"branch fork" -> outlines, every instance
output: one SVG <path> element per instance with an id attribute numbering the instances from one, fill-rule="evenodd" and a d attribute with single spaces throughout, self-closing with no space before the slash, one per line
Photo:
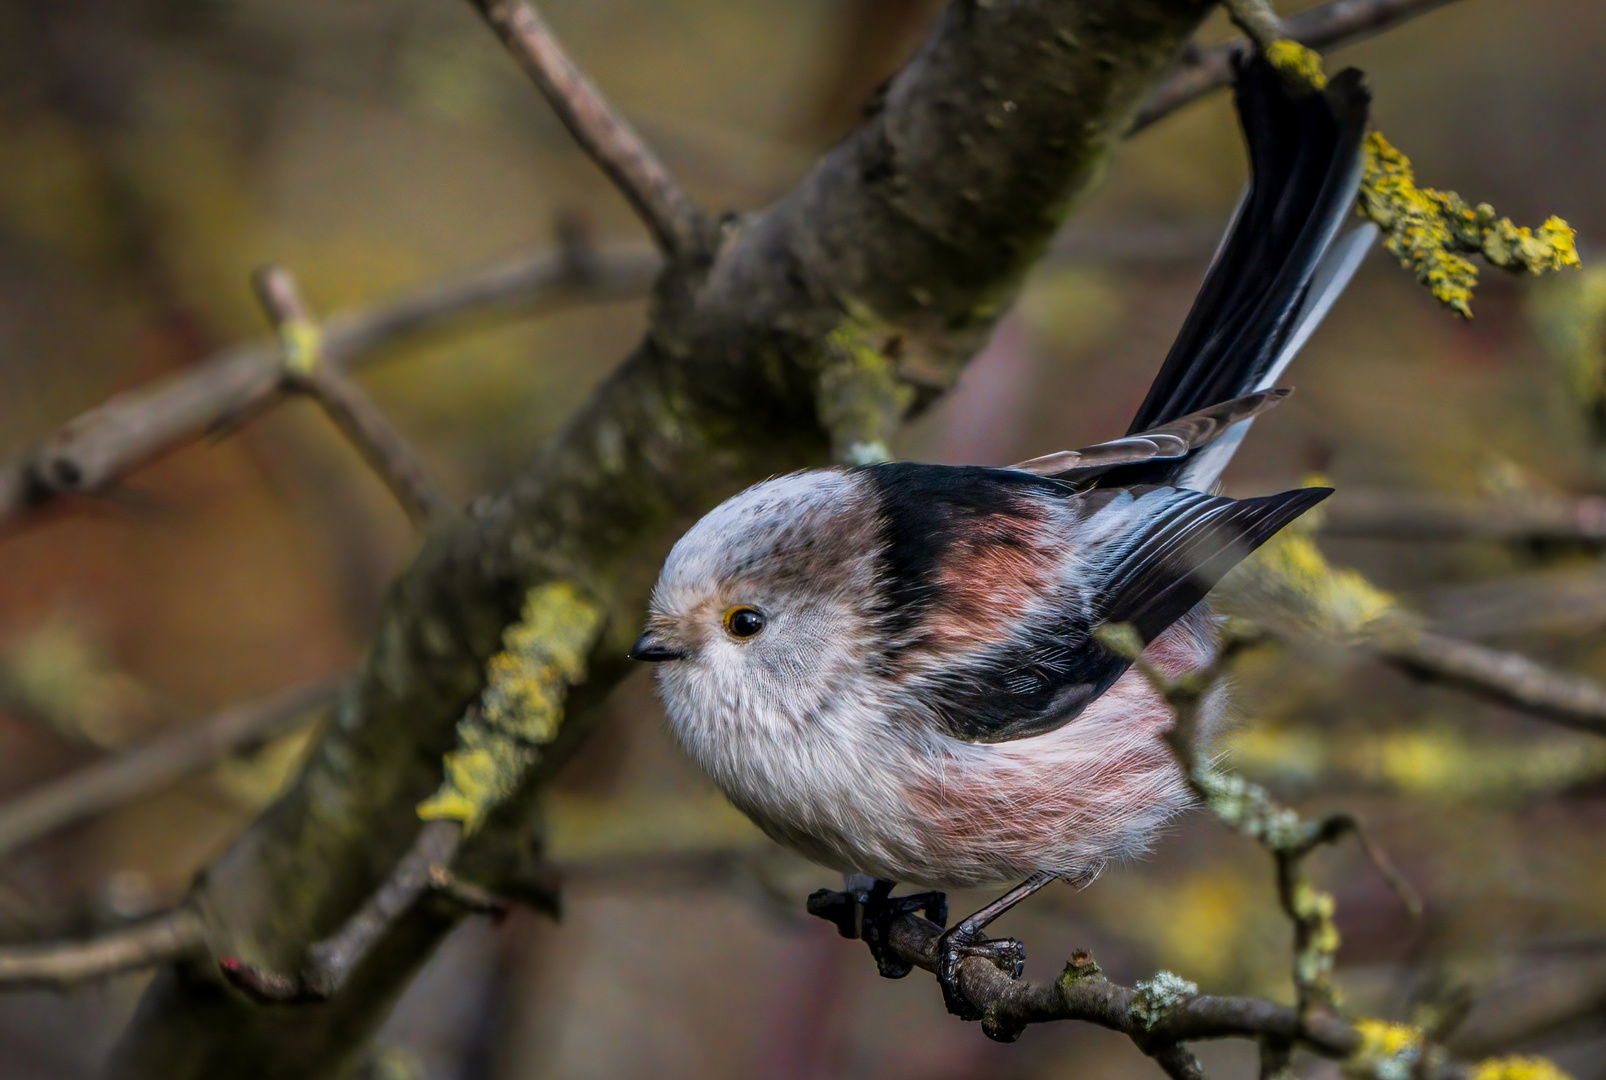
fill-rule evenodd
<path id="1" fill-rule="evenodd" d="M 419 454 L 390 422 L 375 402 L 353 381 L 323 360 L 323 335 L 291 272 L 279 266 L 266 266 L 252 276 L 258 297 L 279 339 L 282 359 L 282 383 L 286 389 L 311 396 L 360 452 L 367 463 L 382 478 L 414 524 L 421 529 L 457 513 L 457 507 L 430 475 Z"/>

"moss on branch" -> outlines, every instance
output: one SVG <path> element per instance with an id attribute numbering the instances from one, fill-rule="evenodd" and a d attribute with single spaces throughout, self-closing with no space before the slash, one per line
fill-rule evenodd
<path id="1" fill-rule="evenodd" d="M 487 664 L 487 684 L 479 707 L 468 711 L 457 726 L 459 746 L 445 757 L 443 786 L 417 809 L 424 820 L 454 820 L 462 823 L 467 836 L 477 831 L 489 813 L 517 790 L 544 747 L 556 739 L 563 717 L 563 706 L 569 687 L 583 681 L 586 661 L 603 618 L 603 610 L 568 582 L 553 582 L 529 591 L 520 619 L 504 633 L 504 649 Z"/>

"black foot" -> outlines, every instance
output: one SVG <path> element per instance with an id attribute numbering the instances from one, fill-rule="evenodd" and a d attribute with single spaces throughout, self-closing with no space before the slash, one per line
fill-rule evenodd
<path id="1" fill-rule="evenodd" d="M 1021 941 L 1012 938 L 984 939 L 980 929 L 970 928 L 963 922 L 944 933 L 938 941 L 938 956 L 937 977 L 949 1012 L 967 1021 L 982 1020 L 984 1014 L 967 1000 L 957 984 L 962 959 L 973 956 L 984 958 L 1014 979 L 1020 978 L 1024 970 L 1025 950 Z"/>
<path id="2" fill-rule="evenodd" d="M 895 956 L 890 947 L 891 922 L 903 914 L 924 911 L 927 918 L 940 926 L 946 926 L 948 912 L 946 895 L 941 892 L 925 892 L 896 897 L 889 895 L 895 883 L 878 878 L 869 888 L 842 891 L 823 889 L 811 894 L 807 903 L 809 913 L 834 923 L 843 937 L 865 939 L 882 977 L 903 978 L 913 968 Z"/>

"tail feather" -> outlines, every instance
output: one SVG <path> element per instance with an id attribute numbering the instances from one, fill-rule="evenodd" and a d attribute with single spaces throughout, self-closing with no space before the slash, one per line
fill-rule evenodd
<path id="1" fill-rule="evenodd" d="M 1176 341 L 1128 432 L 1139 435 L 1201 409 L 1269 387 L 1330 307 L 1365 253 L 1364 243 L 1352 237 L 1335 246 L 1333 242 L 1355 198 L 1362 170 L 1361 144 L 1365 134 L 1370 97 L 1357 71 L 1345 70 L 1321 93 L 1291 91 L 1269 63 L 1256 55 L 1239 66 L 1236 100 L 1251 159 L 1251 186 Z M 1242 431 L 1213 442 L 1211 475 L 1191 458 L 1171 465 L 1167 476 L 1145 476 L 1145 482 L 1175 482 L 1180 475 L 1212 483 Z"/>

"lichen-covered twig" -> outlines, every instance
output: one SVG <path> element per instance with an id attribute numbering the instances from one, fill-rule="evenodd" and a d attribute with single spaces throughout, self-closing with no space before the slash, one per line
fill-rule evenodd
<path id="1" fill-rule="evenodd" d="M 599 165 L 636 211 L 666 256 L 685 259 L 702 254 L 711 241 L 709 219 L 688 197 L 635 130 L 580 71 L 535 8 L 523 0 L 472 0 L 538 87 L 581 148 Z"/>
<path id="2" fill-rule="evenodd" d="M 123 803 L 205 769 L 229 755 L 240 753 L 295 729 L 308 713 L 329 703 L 343 679 L 329 679 L 256 701 L 233 706 L 202 722 L 164 736 L 27 792 L 0 807 L 0 854 L 4 854 L 51 831 Z"/>
<path id="3" fill-rule="evenodd" d="M 1383 244 L 1441 303 L 1463 317 L 1471 318 L 1470 295 L 1479 275 L 1476 266 L 1465 256 L 1479 253 L 1489 264 L 1517 273 L 1537 274 L 1580 265 L 1574 230 L 1558 217 L 1551 216 L 1535 231 L 1499 216 L 1487 202 L 1471 206 L 1455 192 L 1417 187 L 1410 161 L 1377 131 L 1369 134 L 1360 200 L 1362 211 L 1383 230 Z"/>
<path id="4" fill-rule="evenodd" d="M 1281 22 L 1287 38 L 1314 49 L 1339 47 L 1383 31 L 1448 4 L 1454 0 L 1334 0 L 1298 13 Z M 1252 45 L 1248 39 L 1239 39 L 1197 53 L 1185 59 L 1147 99 L 1136 115 L 1131 130 L 1136 132 L 1232 81 L 1233 58 L 1246 55 Z"/>
<path id="5" fill-rule="evenodd" d="M 204 926 L 198 914 L 187 908 L 179 908 L 157 917 L 86 940 L 0 948 L 0 990 L 17 990 L 43 987 L 66 988 L 73 985 L 204 953 Z"/>
<path id="6" fill-rule="evenodd" d="M 354 382 L 323 360 L 322 332 L 291 273 L 281 266 L 264 266 L 252 278 L 261 303 L 280 340 L 284 386 L 313 397 L 385 483 L 415 525 L 422 529 L 456 512 L 456 506 L 432 478 L 418 453 L 389 421 L 375 402 Z"/>

